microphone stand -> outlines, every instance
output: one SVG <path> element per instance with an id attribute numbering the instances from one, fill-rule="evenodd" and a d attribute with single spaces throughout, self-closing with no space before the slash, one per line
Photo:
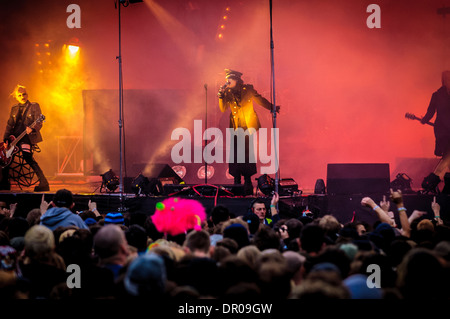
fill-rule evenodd
<path id="1" fill-rule="evenodd" d="M 205 133 L 207 129 L 207 84 L 204 84 L 205 92 Z M 206 182 L 208 181 L 207 170 L 207 163 L 206 158 L 204 158 L 205 172 L 205 184 L 209 184 Z M 204 151 L 206 148 L 206 139 L 204 139 Z"/>
<path id="2" fill-rule="evenodd" d="M 270 18 L 270 41 L 271 73 L 272 77 L 271 79 L 272 101 L 272 109 L 273 133 L 273 138 L 275 158 L 276 163 L 275 182 L 275 191 L 278 195 L 279 178 L 278 159 L 276 139 L 276 126 L 277 128 L 276 121 L 277 115 L 275 95 L 275 81 L 274 58 L 274 43 L 273 39 L 272 16 L 272 0 L 269 0 Z M 278 207 L 278 202 L 277 205 Z"/>
<path id="3" fill-rule="evenodd" d="M 122 135 L 123 131 L 123 121 L 122 117 L 123 113 L 123 83 L 122 66 L 121 29 L 121 5 L 127 1 L 121 0 L 116 1 L 116 7 L 118 10 L 118 26 L 119 30 L 118 34 L 119 50 L 119 55 L 115 58 L 118 60 L 119 70 L 119 118 L 118 122 L 119 130 L 119 182 L 120 202 L 120 206 L 119 211 L 123 211 L 124 207 L 123 206 L 123 147 L 122 145 L 123 139 Z"/>

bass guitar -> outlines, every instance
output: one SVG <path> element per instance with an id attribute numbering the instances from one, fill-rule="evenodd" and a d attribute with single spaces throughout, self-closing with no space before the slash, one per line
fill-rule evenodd
<path id="1" fill-rule="evenodd" d="M 16 145 L 27 133 L 25 129 L 18 137 L 14 137 L 12 134 L 9 138 L 10 142 L 6 148 L 6 145 L 1 143 L 0 148 L 0 166 L 3 167 L 9 166 L 11 162 L 14 155 L 15 154 L 19 151 L 19 149 Z M 28 127 L 33 128 L 34 128 L 37 124 L 43 122 L 45 120 L 45 116 L 42 114 Z"/>
<path id="2" fill-rule="evenodd" d="M 405 116 L 405 118 L 412 120 L 414 120 L 421 121 L 422 119 L 418 117 L 411 113 L 406 113 Z M 435 126 L 433 122 L 429 122 L 429 121 L 424 124 L 426 124 L 431 126 Z"/>

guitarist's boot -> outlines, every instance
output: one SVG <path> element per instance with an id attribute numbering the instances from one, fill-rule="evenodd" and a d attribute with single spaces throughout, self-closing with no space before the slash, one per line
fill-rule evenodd
<path id="1" fill-rule="evenodd" d="M 37 163 L 36 162 L 29 165 L 31 166 L 31 167 L 36 174 L 39 180 L 39 184 L 34 189 L 35 192 L 48 191 L 49 191 L 49 184 L 43 172 Z"/>
<path id="2" fill-rule="evenodd" d="M 48 191 L 49 191 L 49 184 L 42 170 L 34 159 L 31 153 L 27 152 L 23 152 L 23 155 L 24 159 L 30 166 L 37 176 L 39 180 L 39 184 L 34 189 L 35 192 Z"/>
<path id="3" fill-rule="evenodd" d="M 422 183 L 422 187 L 426 193 L 438 193 L 438 184 L 441 182 L 440 177 L 433 173 L 431 173 L 426 177 L 425 177 Z"/>

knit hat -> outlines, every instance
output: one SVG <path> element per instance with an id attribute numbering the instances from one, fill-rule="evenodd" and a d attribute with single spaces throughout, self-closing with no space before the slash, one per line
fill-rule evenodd
<path id="1" fill-rule="evenodd" d="M 123 225 L 124 223 L 124 218 L 122 214 L 117 212 L 111 212 L 106 214 L 104 221 L 105 224 L 114 224 Z"/>
<path id="2" fill-rule="evenodd" d="M 156 297 L 160 296 L 164 293 L 166 285 L 166 271 L 164 261 L 162 257 L 151 253 L 149 254 L 142 255 L 133 260 L 127 270 L 124 280 L 124 285 L 126 290 L 130 295 L 143 297 L 152 296 Z"/>

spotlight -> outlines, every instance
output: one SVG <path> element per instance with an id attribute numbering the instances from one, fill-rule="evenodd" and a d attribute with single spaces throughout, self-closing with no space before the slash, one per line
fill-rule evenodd
<path id="1" fill-rule="evenodd" d="M 403 173 L 400 173 L 396 175 L 396 179 L 392 181 L 391 180 L 390 187 L 394 190 L 401 190 L 403 194 L 413 193 L 411 186 L 412 180 L 407 174 Z"/>
<path id="2" fill-rule="evenodd" d="M 78 46 L 72 45 L 68 45 L 68 49 L 71 55 L 74 55 L 79 51 L 80 47 Z"/>
<path id="3" fill-rule="evenodd" d="M 274 179 L 273 179 L 269 176 L 267 174 L 263 174 L 265 175 L 262 175 L 256 179 L 257 181 L 258 187 L 261 192 L 267 196 L 271 194 L 274 190 Z"/>
<path id="4" fill-rule="evenodd" d="M 106 187 L 109 191 L 114 192 L 117 188 L 119 184 L 120 183 L 118 178 L 112 170 L 111 168 L 110 170 L 100 175 L 102 178 L 102 186 Z"/>
<path id="5" fill-rule="evenodd" d="M 139 174 L 132 182 L 131 187 L 132 191 L 136 194 L 134 195 L 145 194 L 147 191 L 148 186 L 149 182 L 149 179 L 141 174 Z"/>
<path id="6" fill-rule="evenodd" d="M 136 196 L 142 194 L 147 196 L 151 194 L 152 195 L 162 195 L 164 192 L 163 186 L 161 181 L 157 178 L 152 178 L 150 179 L 146 177 L 141 174 L 140 174 L 132 181 L 131 188 L 132 190 Z"/>

